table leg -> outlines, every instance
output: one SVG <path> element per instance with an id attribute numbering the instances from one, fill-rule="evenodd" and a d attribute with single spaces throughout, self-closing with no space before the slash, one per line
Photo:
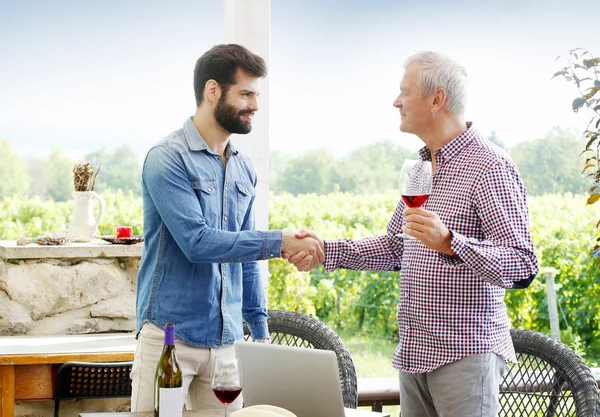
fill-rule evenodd
<path id="1" fill-rule="evenodd" d="M 14 417 L 15 393 L 15 365 L 1 365 L 0 370 L 0 417 Z"/>

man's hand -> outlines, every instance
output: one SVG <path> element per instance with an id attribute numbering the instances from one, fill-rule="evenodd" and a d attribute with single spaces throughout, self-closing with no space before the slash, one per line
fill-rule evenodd
<path id="1" fill-rule="evenodd" d="M 324 263 L 324 246 L 322 242 L 312 237 L 305 235 L 301 232 L 296 233 L 292 232 L 283 232 L 282 257 L 287 259 L 297 267 L 299 271 L 307 271 L 318 267 Z M 292 257 L 296 262 L 291 261 Z"/>
<path id="2" fill-rule="evenodd" d="M 295 234 L 296 238 L 304 240 L 310 239 L 311 240 L 315 240 L 318 244 L 320 252 L 323 256 L 318 263 L 312 259 L 303 252 L 299 252 L 295 254 L 285 251 L 283 251 L 283 258 L 288 260 L 290 263 L 294 264 L 299 271 L 309 271 L 322 265 L 324 261 L 325 247 L 323 240 L 317 236 L 313 231 L 302 230 Z"/>
<path id="3" fill-rule="evenodd" d="M 406 226 L 402 229 L 405 233 L 418 239 L 429 248 L 450 256 L 456 255 L 452 250 L 450 244 L 452 236 L 449 230 L 440 219 L 436 213 L 420 208 L 410 208 L 403 211 L 403 214 L 406 220 Z"/>

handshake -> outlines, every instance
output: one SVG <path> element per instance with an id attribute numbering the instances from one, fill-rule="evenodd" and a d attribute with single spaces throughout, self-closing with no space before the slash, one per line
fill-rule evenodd
<path id="1" fill-rule="evenodd" d="M 298 232 L 283 232 L 282 253 L 282 258 L 295 265 L 298 271 L 309 271 L 322 265 L 325 259 L 325 246 L 323 240 L 311 231 L 302 230 Z"/>

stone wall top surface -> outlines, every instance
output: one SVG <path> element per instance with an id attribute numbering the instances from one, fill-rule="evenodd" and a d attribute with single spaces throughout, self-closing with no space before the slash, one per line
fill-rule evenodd
<path id="1" fill-rule="evenodd" d="M 86 243 L 72 243 L 71 245 L 57 246 L 48 246 L 33 244 L 22 246 L 17 246 L 15 240 L 2 240 L 0 243 L 0 258 L 7 259 L 33 259 L 56 258 L 97 258 L 132 257 L 141 257 L 143 249 L 143 243 L 128 245 L 112 244 L 108 242 L 99 240 Z"/>

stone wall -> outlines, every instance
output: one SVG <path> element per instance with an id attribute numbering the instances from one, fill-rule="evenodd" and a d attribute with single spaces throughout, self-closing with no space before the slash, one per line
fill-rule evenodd
<path id="1" fill-rule="evenodd" d="M 111 245 L 104 242 L 57 247 L 47 247 L 35 245 L 17 247 L 13 241 L 0 241 L 0 335 L 48 335 L 114 332 L 131 332 L 135 330 L 135 286 L 143 245 Z M 61 417 L 76 417 L 80 411 L 123 411 L 129 409 L 129 400 L 125 399 L 105 400 L 65 401 L 61 403 Z M 53 402 L 46 401 L 17 403 L 15 416 L 26 417 L 53 416 Z"/>
<path id="2" fill-rule="evenodd" d="M 46 259 L 4 260 L 0 265 L 0 335 L 45 335 L 94 333 L 116 331 L 133 331 L 135 327 L 135 282 L 139 260 L 134 258 L 89 258 L 87 259 Z"/>

